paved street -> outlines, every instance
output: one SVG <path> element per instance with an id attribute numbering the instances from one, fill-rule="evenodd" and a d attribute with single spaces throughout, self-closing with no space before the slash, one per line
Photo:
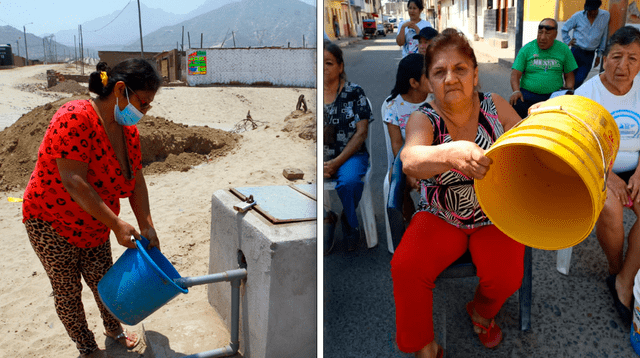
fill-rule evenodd
<path id="1" fill-rule="evenodd" d="M 481 345 L 473 332 L 472 326 L 463 305 L 472 299 L 477 278 L 443 281 L 436 289 L 436 296 L 441 297 L 433 312 L 444 319 L 445 330 L 439 332 L 436 327 L 438 343 L 446 345 L 447 357 L 636 357 L 629 341 L 629 327 L 622 327 L 606 285 L 607 264 L 596 238 L 593 234 L 574 248 L 569 276 L 562 275 L 556 269 L 556 252 L 533 249 L 532 329 L 526 332 L 520 331 L 518 325 L 518 293 L 509 298 L 496 318 L 503 331 L 504 340 L 498 348 L 490 351 Z M 385 38 L 358 41 L 344 47 L 346 73 L 349 80 L 362 86 L 372 104 L 375 120 L 370 126 L 369 132 L 373 142 L 373 190 L 379 245 L 368 250 L 363 242 L 357 251 L 348 253 L 340 241 L 332 254 L 324 257 L 324 357 L 413 357 L 399 352 L 395 344 L 395 312 L 390 271 L 391 254 L 387 251 L 382 190 L 383 176 L 386 171 L 386 151 L 380 111 L 381 105 L 393 86 L 401 51 L 395 43 L 395 34 L 390 34 Z M 474 45 L 479 62 L 480 83 L 483 91 L 495 92 L 506 98 L 511 92 L 509 84 L 510 69 L 498 64 L 496 54 L 506 54 L 504 50 L 493 50 L 485 44 L 478 43 Z M 627 232 L 633 223 L 632 212 L 625 211 Z M 337 240 L 341 240 L 339 225 L 336 231 Z"/>

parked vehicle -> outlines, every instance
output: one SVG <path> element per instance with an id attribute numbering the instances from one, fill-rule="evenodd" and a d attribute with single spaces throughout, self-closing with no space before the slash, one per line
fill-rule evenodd
<path id="1" fill-rule="evenodd" d="M 387 33 L 393 33 L 394 29 L 393 23 L 392 25 L 390 22 L 386 22 L 383 24 L 386 29 Z"/>
<path id="2" fill-rule="evenodd" d="M 389 18 L 389 23 L 391 23 L 393 27 L 393 28 L 397 28 L 397 19 L 395 18 Z"/>
<path id="3" fill-rule="evenodd" d="M 376 33 L 376 24 L 375 20 L 365 19 L 363 21 L 363 32 L 365 37 L 375 37 Z"/>
<path id="4" fill-rule="evenodd" d="M 386 37 L 387 30 L 383 24 L 378 23 L 376 26 L 376 35 L 381 35 Z"/>

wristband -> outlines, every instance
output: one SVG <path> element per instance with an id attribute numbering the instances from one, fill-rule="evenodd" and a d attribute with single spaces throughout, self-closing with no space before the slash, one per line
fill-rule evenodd
<path id="1" fill-rule="evenodd" d="M 512 96 L 517 93 L 521 93 L 521 91 L 519 90 L 514 91 L 511 95 Z"/>

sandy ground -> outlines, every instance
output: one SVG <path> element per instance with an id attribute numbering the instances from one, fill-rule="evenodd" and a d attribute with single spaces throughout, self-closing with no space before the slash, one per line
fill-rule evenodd
<path id="1" fill-rule="evenodd" d="M 284 119 L 294 111 L 299 96 L 303 93 L 311 111 L 316 114 L 316 89 L 298 88 L 213 87 L 206 88 L 170 87 L 160 90 L 156 96 L 150 115 L 163 117 L 178 123 L 213 127 L 228 130 L 245 117 L 250 109 L 253 119 L 264 123 L 257 129 L 243 133 L 238 146 L 225 156 L 213 159 L 186 172 L 172 172 L 147 176 L 153 218 L 161 241 L 163 251 L 183 277 L 208 274 L 211 198 L 215 191 L 232 187 L 316 183 L 316 142 L 299 138 L 291 133 L 283 132 Z M 0 357 L 77 357 L 78 353 L 56 315 L 49 282 L 44 270 L 30 246 L 21 218 L 21 204 L 8 201 L 9 197 L 22 197 L 22 190 L 0 192 L 0 243 L 4 249 L 0 253 Z M 208 305 L 205 286 L 194 286 L 187 295 L 181 295 L 137 326 L 128 328 L 142 334 L 143 325 L 148 334 L 166 342 L 165 352 L 177 356 L 207 351 L 228 344 L 229 334 L 216 312 Z M 46 70 L 52 68 L 62 72 L 73 70 L 61 65 L 42 65 L 0 71 L 0 131 L 36 107 L 71 95 L 45 92 Z M 89 323 L 101 348 L 106 348 L 111 357 L 132 357 L 149 356 L 149 348 L 143 343 L 130 353 L 102 336 L 103 329 L 97 308 L 89 290 L 84 289 L 83 300 Z M 304 171 L 304 179 L 291 182 L 282 176 L 282 170 L 288 166 Z M 127 200 L 123 200 L 121 215 L 126 221 L 136 223 Z M 112 235 L 112 248 L 116 259 L 124 250 Z"/>

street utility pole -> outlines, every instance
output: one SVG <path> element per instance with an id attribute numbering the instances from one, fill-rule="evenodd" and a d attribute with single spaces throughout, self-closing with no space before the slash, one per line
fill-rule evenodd
<path id="1" fill-rule="evenodd" d="M 138 6 L 139 20 L 140 38 L 141 48 L 141 58 L 144 58 L 143 45 L 143 39 L 141 21 L 140 2 L 139 0 L 137 2 Z"/>

